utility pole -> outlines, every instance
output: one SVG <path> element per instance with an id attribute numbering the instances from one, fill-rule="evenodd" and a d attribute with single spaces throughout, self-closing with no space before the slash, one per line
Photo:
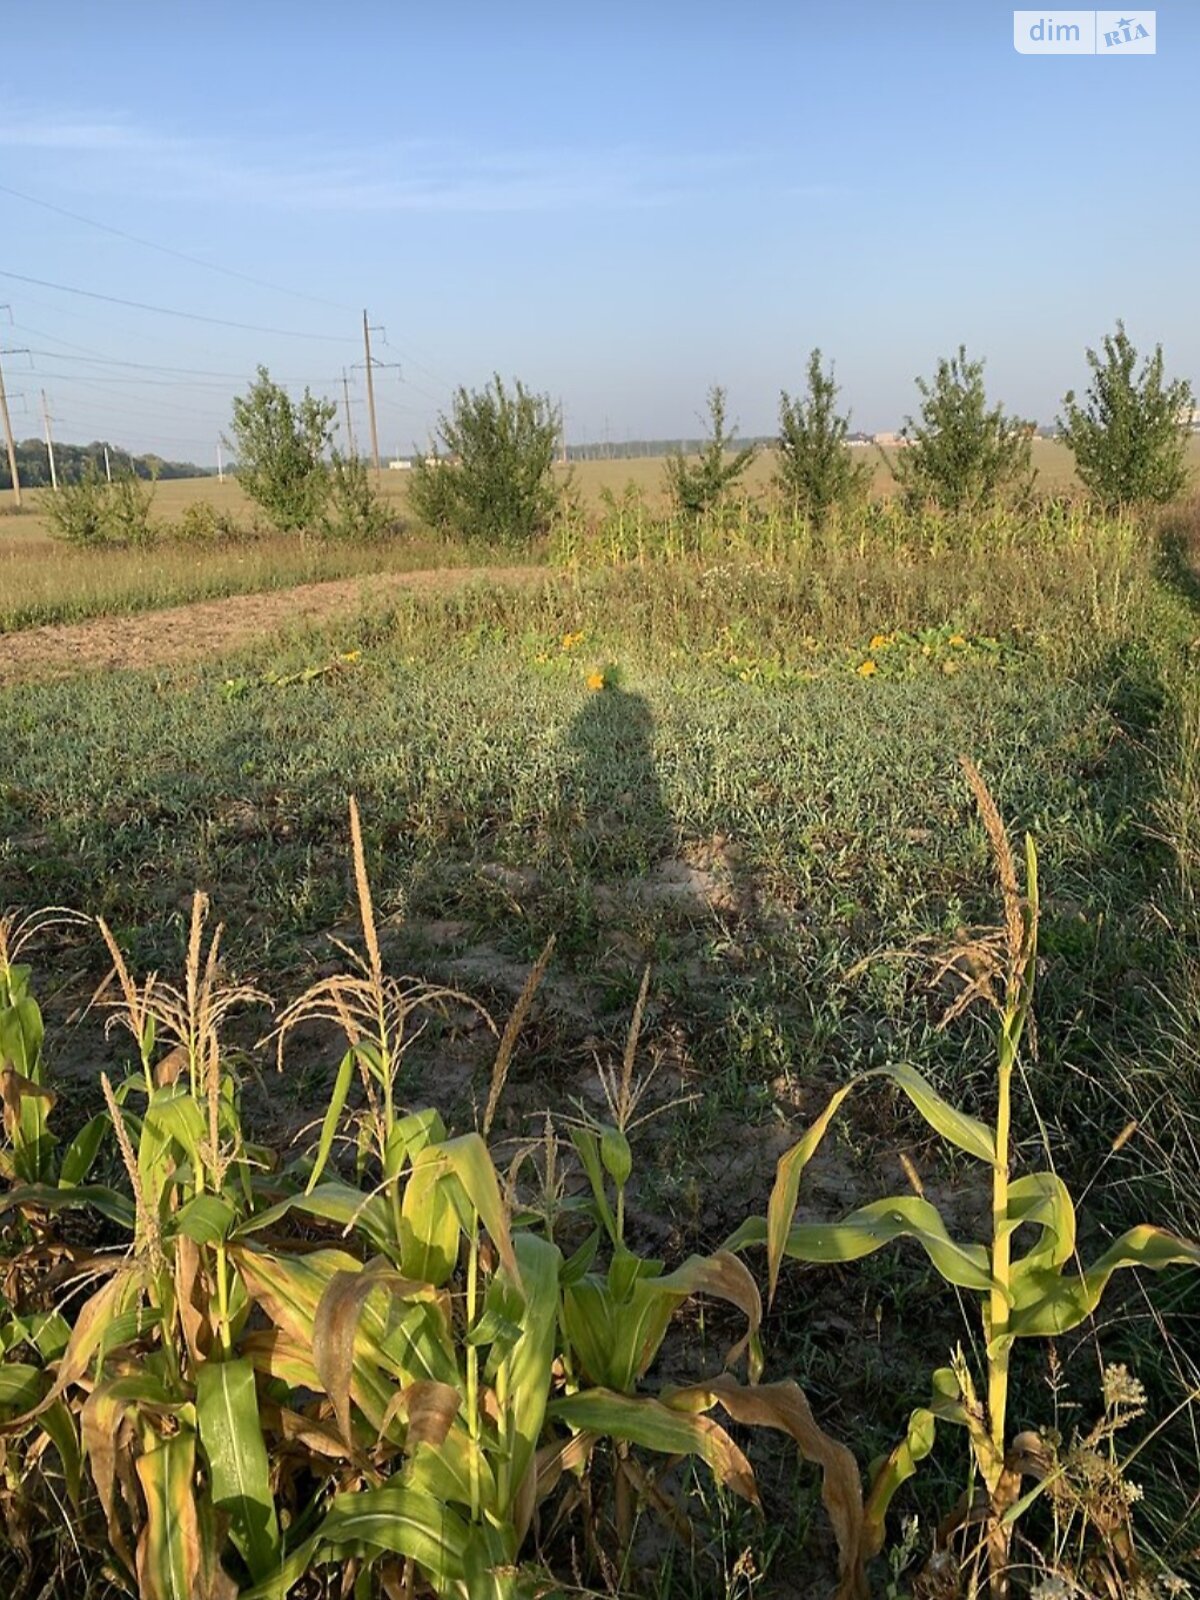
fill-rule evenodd
<path id="1" fill-rule="evenodd" d="M 15 507 L 20 508 L 22 501 L 19 474 L 15 446 L 3 377 L 2 365 L 0 365 L 0 419 L 4 429 Z"/>
<path id="2" fill-rule="evenodd" d="M 44 388 L 41 392 L 41 398 L 51 481 L 53 491 L 57 493 L 58 485 L 51 428 L 51 418 Z"/>
<path id="3" fill-rule="evenodd" d="M 370 344 L 370 329 L 367 312 L 364 308 L 363 317 L 363 327 L 368 400 L 368 405 L 372 452 L 375 470 L 377 474 L 381 471 L 381 466 L 378 442 L 373 376 L 373 368 Z"/>
<path id="4" fill-rule="evenodd" d="M 348 379 L 346 369 L 343 367 L 342 378 L 347 433 L 351 457 L 357 457 L 348 389 Z M 369 342 L 368 344 L 368 363 L 369 361 Z M 371 368 L 368 364 L 368 375 Z M 378 459 L 376 465 L 378 471 Z"/>
<path id="5" fill-rule="evenodd" d="M 108 445 L 104 443 L 103 450 L 106 478 L 107 482 L 111 485 L 112 481 L 112 477 L 110 457 Z"/>
<path id="6" fill-rule="evenodd" d="M 216 449 L 218 470 L 218 481 L 223 484 L 224 480 L 222 449 L 222 443 L 220 437 L 218 437 Z"/>

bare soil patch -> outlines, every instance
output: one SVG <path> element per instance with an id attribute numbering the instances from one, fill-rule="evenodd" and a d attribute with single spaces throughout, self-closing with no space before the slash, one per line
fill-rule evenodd
<path id="1" fill-rule="evenodd" d="M 369 603 L 375 605 L 404 590 L 437 591 L 481 581 L 494 584 L 526 584 L 545 575 L 534 567 L 491 567 L 483 568 L 447 568 L 328 581 L 281 590 L 235 596 L 137 614 L 95 618 L 79 623 L 51 625 L 0 636 L 0 687 L 27 679 L 60 677 L 91 670 L 118 670 L 201 660 L 253 644 L 293 626 L 318 625 Z"/>

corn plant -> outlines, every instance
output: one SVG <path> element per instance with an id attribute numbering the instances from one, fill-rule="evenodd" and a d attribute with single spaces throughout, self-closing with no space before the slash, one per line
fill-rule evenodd
<path id="1" fill-rule="evenodd" d="M 530 1589 L 519 1556 L 538 1504 L 554 1491 L 564 1470 L 585 1473 L 599 1439 L 611 1440 L 617 1451 L 618 1532 L 628 1540 L 634 1494 L 655 1498 L 651 1477 L 634 1460 L 633 1446 L 668 1458 L 696 1454 L 729 1489 L 757 1502 L 754 1475 L 742 1451 L 709 1413 L 719 1405 L 736 1420 L 785 1430 L 825 1471 L 825 1495 L 843 1554 L 842 1597 L 861 1594 L 861 1494 L 852 1455 L 819 1429 L 799 1388 L 789 1383 L 744 1388 L 729 1377 L 659 1395 L 638 1392 L 677 1308 L 694 1293 L 716 1294 L 744 1313 L 748 1332 L 731 1356 L 750 1349 L 752 1378 L 761 1370 L 759 1290 L 733 1254 L 692 1258 L 672 1274 L 624 1244 L 624 1192 L 631 1168 L 628 1135 L 643 1088 L 631 1076 L 647 984 L 639 997 L 621 1072 L 605 1079 L 613 1124 L 579 1126 L 571 1133 L 591 1185 L 594 1228 L 583 1246 L 565 1261 L 555 1237 L 554 1140 L 548 1135 L 544 1212 L 514 1209 L 511 1179 L 505 1196 L 486 1144 L 517 1036 L 552 953 L 552 943 L 536 964 L 500 1041 L 481 1132 L 450 1139 L 438 1114 L 401 1108 L 399 1075 L 412 1014 L 447 994 L 384 973 L 357 810 L 351 802 L 351 836 L 365 957 L 352 953 L 352 971 L 323 980 L 281 1016 L 279 1046 L 299 1022 L 316 1017 L 339 1023 L 347 1043 L 304 1192 L 287 1197 L 243 1224 L 233 1251 L 238 1272 L 272 1327 L 243 1344 L 264 1379 L 326 1396 L 346 1455 L 362 1472 L 363 1484 L 336 1495 L 324 1519 L 290 1555 L 286 1573 L 337 1560 L 417 1571 L 438 1595 L 508 1600 Z M 320 1250 L 299 1258 L 260 1248 L 254 1239 L 295 1210 L 337 1222 L 375 1253 L 365 1264 L 344 1250 Z M 352 1120 L 356 1166 L 372 1180 L 367 1191 L 326 1175 L 356 1072 L 364 1105 Z M 591 1271 L 603 1233 L 613 1257 L 605 1274 Z"/>
<path id="2" fill-rule="evenodd" d="M 590 1187 L 593 1230 L 563 1268 L 561 1316 L 568 1392 L 547 1407 L 551 1419 L 568 1425 L 577 1437 L 568 1448 L 578 1455 L 578 1440 L 610 1439 L 615 1445 L 615 1525 L 619 1549 L 630 1548 L 633 1502 L 640 1497 L 672 1513 L 674 1509 L 634 1457 L 632 1445 L 669 1457 L 690 1453 L 702 1459 L 726 1487 L 758 1505 L 755 1477 L 746 1455 L 709 1413 L 720 1407 L 737 1423 L 780 1430 L 792 1438 L 804 1459 L 823 1468 L 823 1498 L 840 1547 L 840 1600 L 863 1594 L 861 1493 L 852 1454 L 817 1425 L 803 1391 L 793 1382 L 762 1384 L 761 1299 L 756 1282 L 731 1250 L 692 1256 L 670 1273 L 661 1261 L 640 1257 L 626 1243 L 625 1196 L 634 1166 L 629 1134 L 655 1112 L 638 1114 L 654 1072 L 635 1078 L 635 1058 L 651 974 L 646 969 L 619 1070 L 599 1069 L 610 1120 L 584 1115 L 570 1132 Z M 674 1313 L 689 1299 L 700 1294 L 723 1300 L 743 1313 L 747 1331 L 726 1355 L 724 1374 L 706 1383 L 648 1394 L 642 1386 L 661 1349 Z M 740 1384 L 728 1370 L 746 1356 L 749 1385 Z M 603 1242 L 609 1256 L 606 1269 L 597 1271 L 596 1258 Z M 547 1149 L 547 1191 L 553 1188 Z"/>
<path id="3" fill-rule="evenodd" d="M 113 1568 L 144 1600 L 169 1600 L 193 1594 L 220 1600 L 237 1593 L 226 1560 L 254 1580 L 271 1581 L 283 1558 L 253 1367 L 236 1349 L 252 1302 L 229 1260 L 229 1234 L 257 1205 L 251 1169 L 260 1158 L 242 1139 L 236 1089 L 220 1047 L 220 1025 L 233 1005 L 262 997 L 248 987 L 222 983 L 219 968 L 220 928 L 203 950 L 206 901 L 194 899 L 184 985 L 177 989 L 152 977 L 138 988 L 103 922 L 120 989 L 117 1014 L 137 1043 L 138 1065 L 116 1088 L 103 1074 L 102 1086 L 129 1193 L 98 1185 L 17 1184 L 4 1198 L 5 1205 L 54 1212 L 81 1199 L 130 1231 L 131 1243 L 122 1255 L 82 1261 L 73 1273 L 71 1326 L 57 1331 L 55 1357 L 36 1381 L 24 1373 L 26 1405 L 0 1427 L 0 1435 L 24 1436 L 34 1424 L 52 1438 L 68 1471 L 85 1469 L 102 1509 Z M 129 1107 L 140 1094 L 146 1101 L 140 1114 Z"/>
<path id="4" fill-rule="evenodd" d="M 888 1065 L 860 1075 L 838 1090 L 800 1141 L 781 1157 L 766 1217 L 749 1221 L 729 1240 L 728 1249 L 766 1243 L 770 1291 L 774 1296 L 784 1257 L 810 1262 L 843 1263 L 862 1258 L 901 1238 L 917 1241 L 946 1282 L 977 1295 L 986 1356 L 982 1394 L 962 1352 L 933 1374 L 931 1403 L 912 1412 L 905 1438 L 873 1472 L 866 1507 L 866 1549 L 875 1553 L 882 1547 L 885 1512 L 896 1490 L 932 1450 L 938 1420 L 964 1427 L 984 1492 L 957 1519 L 983 1526 L 990 1594 L 1000 1600 L 1009 1593 L 1009 1545 L 1024 1473 L 1031 1469 L 1028 1437 L 1008 1440 L 1007 1425 L 1010 1359 L 1015 1339 L 1053 1337 L 1076 1327 L 1094 1312 L 1114 1272 L 1124 1268 L 1162 1269 L 1177 1264 L 1200 1265 L 1200 1246 L 1146 1223 L 1126 1231 L 1086 1269 L 1077 1264 L 1075 1207 L 1065 1184 L 1053 1169 L 1011 1176 L 1013 1078 L 1032 1010 L 1039 910 L 1036 849 L 1030 836 L 1025 840 L 1025 887 L 1022 895 L 1009 841 L 992 797 L 974 766 L 963 763 L 992 847 L 1003 897 L 1005 923 L 992 939 L 972 947 L 985 960 L 975 984 L 955 1005 L 959 1009 L 977 992 L 993 996 L 998 1010 L 996 1104 L 992 1126 L 946 1101 L 910 1064 Z M 900 1090 L 939 1137 L 989 1169 L 992 1195 L 990 1236 L 983 1242 L 963 1244 L 952 1237 L 936 1207 L 921 1195 L 892 1196 L 861 1207 L 837 1224 L 793 1223 L 801 1178 L 843 1102 L 858 1085 L 880 1077 Z M 1021 1254 L 1015 1248 L 1019 1231 L 1035 1229 L 1032 1244 Z"/>
<path id="5" fill-rule="evenodd" d="M 0 1099 L 3 1109 L 3 1142 L 0 1146 L 0 1177 L 23 1186 L 52 1184 L 61 1172 L 54 1153 L 57 1141 L 48 1124 L 55 1097 L 47 1082 L 43 1055 L 44 1027 L 41 1012 L 31 989 L 31 968 L 18 959 L 31 942 L 54 927 L 87 922 L 84 918 L 56 907 L 20 919 L 13 913 L 0 914 Z M 78 1184 L 87 1175 L 103 1132 L 104 1118 L 89 1123 L 73 1142 L 60 1163 L 65 1185 Z"/>

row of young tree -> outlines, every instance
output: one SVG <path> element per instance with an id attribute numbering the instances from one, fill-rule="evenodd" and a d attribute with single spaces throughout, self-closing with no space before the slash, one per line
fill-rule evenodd
<path id="1" fill-rule="evenodd" d="M 563 490 L 553 471 L 561 443 L 561 416 L 548 397 L 496 377 L 481 391 L 460 387 L 437 424 L 437 446 L 415 460 L 409 479 L 409 503 L 420 520 L 451 535 L 510 545 L 526 545 L 548 530 Z M 1189 478 L 1187 451 L 1194 413 L 1194 396 L 1187 380 L 1166 378 L 1161 344 L 1142 362 L 1120 321 L 1099 350 L 1086 351 L 1091 380 L 1084 397 L 1067 392 L 1057 424 L 1084 490 L 1106 507 L 1168 503 L 1183 493 Z M 920 406 L 905 422 L 901 446 L 883 456 L 906 503 L 971 514 L 1030 494 L 1035 476 L 1032 461 L 1033 425 L 988 400 L 982 360 L 971 360 L 962 348 L 939 362 L 931 379 L 917 379 Z M 243 487 L 282 531 L 318 528 L 334 500 L 363 532 L 378 533 L 389 519 L 363 464 L 333 447 L 335 406 L 308 393 L 295 403 L 261 366 L 254 386 L 234 403 L 231 435 Z M 867 498 L 873 465 L 849 440 L 850 415 L 840 410 L 833 368 L 816 348 L 809 357 L 803 393 L 781 393 L 774 484 L 794 513 L 819 525 Z M 664 484 L 678 513 L 699 518 L 718 510 L 738 489 L 760 446 L 739 443 L 728 419 L 725 389 L 717 385 L 708 393 L 709 436 L 693 458 L 679 451 L 667 457 Z"/>

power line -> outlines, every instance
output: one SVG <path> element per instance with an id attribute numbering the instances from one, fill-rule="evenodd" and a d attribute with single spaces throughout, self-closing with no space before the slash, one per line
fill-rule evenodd
<path id="1" fill-rule="evenodd" d="M 59 360 L 67 359 L 91 365 L 102 365 L 163 373 L 179 374 L 184 376 L 244 380 L 247 373 L 220 372 L 209 369 L 195 369 L 132 361 L 95 355 L 91 356 L 73 354 L 66 356 L 56 351 L 41 350 L 34 348 L 31 353 Z M 55 340 L 53 335 L 41 334 L 52 342 L 64 344 L 68 341 Z M 27 328 L 23 331 L 37 332 Z"/>
<path id="2" fill-rule="evenodd" d="M 343 344 L 354 342 L 342 336 L 304 332 L 233 321 L 122 298 L 0 269 L 0 277 L 19 282 L 125 307 L 210 325 L 277 336 Z"/>
<path id="3" fill-rule="evenodd" d="M 85 363 L 90 366 L 115 367 L 152 373 L 179 374 L 183 376 L 168 379 L 155 377 L 143 378 L 110 376 L 108 381 L 117 382 L 157 384 L 180 387 L 211 387 L 225 385 L 229 382 L 242 383 L 251 381 L 251 376 L 247 371 L 226 373 L 203 369 L 193 369 L 125 361 L 115 358 L 89 357 L 56 351 L 31 348 L 30 354 L 61 362 Z M 314 385 L 333 385 L 341 380 L 334 377 L 323 376 L 309 379 L 279 379 L 283 383 L 293 387 L 305 382 L 310 388 Z M 200 379 L 204 382 L 193 384 L 190 379 Z"/>
<path id="4" fill-rule="evenodd" d="M 151 249 L 199 267 L 246 282 L 252 285 L 330 308 L 350 312 L 352 308 L 279 285 L 236 270 L 213 263 L 173 248 L 134 235 L 116 227 L 0 184 L 0 192 L 146 248 Z"/>

